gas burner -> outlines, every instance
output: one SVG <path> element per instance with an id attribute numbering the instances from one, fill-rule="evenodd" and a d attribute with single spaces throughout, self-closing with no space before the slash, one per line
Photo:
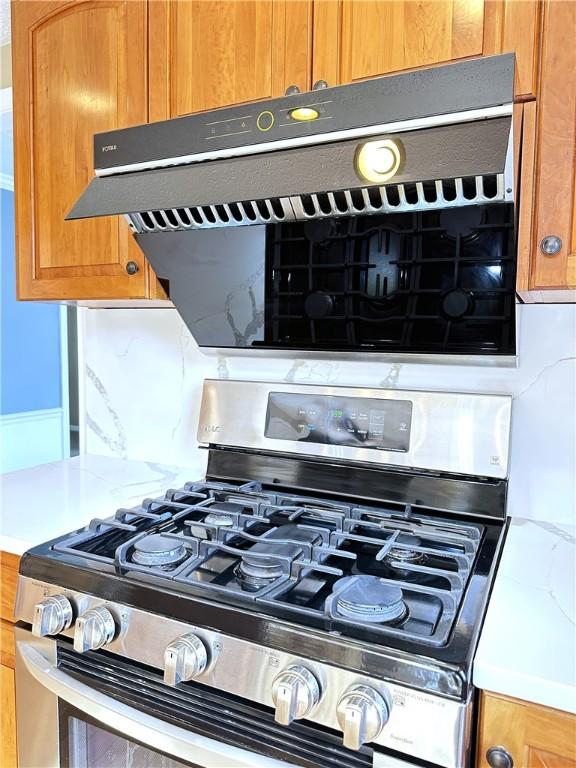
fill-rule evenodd
<path id="1" fill-rule="evenodd" d="M 405 545 L 406 548 L 393 546 L 387 554 L 387 559 L 392 560 L 399 561 L 403 563 L 418 564 L 424 563 L 428 559 L 426 554 L 409 548 L 410 547 L 421 547 L 421 540 L 415 536 L 410 534 L 399 534 L 394 543 Z"/>
<path id="2" fill-rule="evenodd" d="M 267 585 L 282 576 L 287 570 L 283 563 L 289 566 L 292 561 L 302 556 L 303 548 L 298 542 L 315 543 L 318 539 L 318 534 L 309 528 L 293 524 L 287 524 L 276 528 L 243 554 L 241 561 L 235 569 L 236 578 L 246 590 L 255 590 Z"/>
<path id="3" fill-rule="evenodd" d="M 264 558 L 253 562 L 249 561 L 247 563 L 244 559 L 237 565 L 234 571 L 236 577 L 245 591 L 255 591 L 273 582 L 282 575 L 282 569 L 281 562 L 273 558 Z"/>
<path id="4" fill-rule="evenodd" d="M 218 527 L 230 527 L 234 525 L 234 521 L 233 517 L 221 514 L 218 514 L 210 512 L 204 519 L 204 523 Z"/>
<path id="5" fill-rule="evenodd" d="M 187 556 L 187 551 L 185 545 L 170 537 L 159 534 L 152 534 L 141 539 L 134 544 L 134 551 L 131 557 L 132 562 L 142 565 L 153 567 L 172 566 L 182 562 Z"/>
<path id="6" fill-rule="evenodd" d="M 335 583 L 333 592 L 337 597 L 335 607 L 337 614 L 348 619 L 358 620 L 369 623 L 398 623 L 407 617 L 408 610 L 403 598 L 403 592 L 401 588 L 387 583 L 382 579 L 376 576 L 366 575 L 356 575 L 342 578 Z"/>
<path id="7" fill-rule="evenodd" d="M 237 515 L 239 510 L 239 504 L 227 502 L 217 502 L 209 507 L 210 510 L 203 520 L 204 523 L 218 527 L 232 527 L 235 523 L 235 515 Z M 229 512 L 235 514 L 225 514 Z"/>

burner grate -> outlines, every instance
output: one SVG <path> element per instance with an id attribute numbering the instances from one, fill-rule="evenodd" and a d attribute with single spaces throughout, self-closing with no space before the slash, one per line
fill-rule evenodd
<path id="1" fill-rule="evenodd" d="M 482 525 L 438 519 L 417 508 L 391 503 L 381 508 L 267 491 L 257 483 L 188 483 L 183 489 L 169 491 L 163 499 L 145 500 L 139 508 L 119 511 L 111 520 L 94 520 L 87 529 L 53 546 L 56 550 L 110 563 L 119 573 L 135 578 L 157 579 L 171 589 L 199 591 L 216 599 L 233 602 L 304 624 L 383 642 L 388 637 L 405 638 L 424 644 L 439 645 L 446 644 L 470 576 L 483 533 Z M 369 585 L 368 593 L 381 596 L 382 600 L 364 604 L 358 600 L 358 585 Z M 383 596 L 396 595 L 394 605 L 386 605 Z"/>

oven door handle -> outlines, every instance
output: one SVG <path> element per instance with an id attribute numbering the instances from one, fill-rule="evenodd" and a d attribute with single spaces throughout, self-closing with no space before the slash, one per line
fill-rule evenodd
<path id="1" fill-rule="evenodd" d="M 201 768 L 258 768 L 289 768 L 291 764 L 219 742 L 155 718 L 117 701 L 64 673 L 32 645 L 23 641 L 17 641 L 17 650 L 28 672 L 43 686 L 56 696 L 125 737 L 132 739 L 152 748 L 189 762 Z"/>

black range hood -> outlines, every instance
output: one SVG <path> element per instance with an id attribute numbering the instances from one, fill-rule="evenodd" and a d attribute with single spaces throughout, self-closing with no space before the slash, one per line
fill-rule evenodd
<path id="1" fill-rule="evenodd" d="M 127 218 L 138 242 L 200 346 L 217 348 L 481 355 L 509 355 L 515 352 L 514 314 L 515 236 L 513 141 L 514 54 L 504 54 L 264 101 L 96 135 L 94 141 L 96 176 L 67 217 L 71 219 L 121 214 Z M 303 108 L 314 120 L 299 120 Z"/>
<path id="2" fill-rule="evenodd" d="M 505 54 L 254 103 L 96 135 L 94 141 L 94 163 L 97 175 L 67 217 L 73 219 L 118 214 L 129 215 L 135 231 L 167 231 L 212 226 L 227 226 L 355 212 L 344 204 L 336 205 L 329 194 L 343 193 L 346 201 L 354 190 L 360 190 L 357 197 L 368 198 L 362 191 L 376 190 L 370 199 L 373 209 L 389 213 L 415 204 L 425 208 L 511 198 L 505 187 L 506 162 L 510 155 L 514 70 L 514 54 Z M 389 183 L 369 182 L 359 174 L 356 160 L 359 149 L 367 141 L 393 141 L 401 150 L 401 164 Z M 308 122 L 291 118 L 302 106 L 315 111 L 317 118 Z M 405 200 L 407 184 L 417 185 L 416 194 Z M 302 197 L 320 195 L 307 210 Z M 457 183 L 456 196 L 444 187 L 446 181 Z M 463 179 L 473 179 L 475 189 L 464 191 Z"/>

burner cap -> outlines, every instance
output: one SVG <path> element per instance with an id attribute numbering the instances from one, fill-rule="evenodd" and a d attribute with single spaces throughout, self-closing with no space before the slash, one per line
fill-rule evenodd
<path id="1" fill-rule="evenodd" d="M 421 563 L 427 560 L 427 554 L 419 552 L 407 547 L 417 547 L 421 546 L 421 540 L 414 535 L 406 533 L 398 536 L 394 544 L 403 544 L 408 548 L 393 546 L 387 554 L 386 559 L 391 559 L 407 563 Z"/>
<path id="2" fill-rule="evenodd" d="M 230 527 L 234 525 L 234 518 L 230 516 L 222 514 L 211 512 L 205 516 L 203 522 L 209 525 L 220 527 Z"/>
<path id="3" fill-rule="evenodd" d="M 260 560 L 257 564 L 253 562 L 252 563 L 242 560 L 236 568 L 235 573 L 238 580 L 247 587 L 258 588 L 265 586 L 277 579 L 282 575 L 282 567 L 280 563 L 271 559 L 267 560 Z"/>
<path id="4" fill-rule="evenodd" d="M 235 518 L 233 514 L 225 514 L 228 513 L 238 513 L 241 508 L 238 503 L 224 502 L 216 502 L 208 507 L 208 513 L 204 518 L 203 522 L 207 524 L 219 527 L 232 527 L 235 523 Z"/>
<path id="5" fill-rule="evenodd" d="M 150 566 L 164 566 L 177 564 L 186 558 L 187 552 L 185 545 L 172 538 L 158 534 L 152 534 L 141 539 L 134 544 L 134 551 L 131 558 L 133 562 L 143 565 Z"/>
<path id="6" fill-rule="evenodd" d="M 235 571 L 236 578 L 245 586 L 249 588 L 258 588 L 266 585 L 281 577 L 284 571 L 281 558 L 292 560 L 302 555 L 302 548 L 298 542 L 315 543 L 318 538 L 317 532 L 305 526 L 293 524 L 286 524 L 273 530 L 271 534 L 261 538 L 261 540 L 245 552 Z"/>
<path id="7" fill-rule="evenodd" d="M 337 597 L 336 602 L 336 613 L 344 617 L 371 623 L 383 623 L 398 622 L 407 616 L 407 607 L 403 599 L 403 593 L 401 588 L 387 583 L 379 577 L 370 575 L 358 575 L 341 578 L 335 584 L 333 590 Z"/>

